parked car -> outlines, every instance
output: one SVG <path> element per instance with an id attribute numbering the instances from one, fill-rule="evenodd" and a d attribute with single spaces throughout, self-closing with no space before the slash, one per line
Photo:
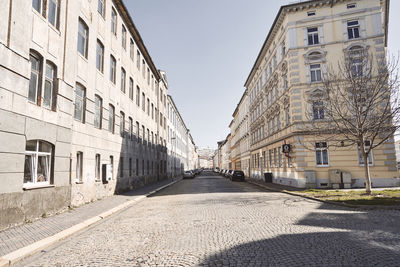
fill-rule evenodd
<path id="1" fill-rule="evenodd" d="M 233 173 L 233 170 L 228 170 L 226 174 L 226 177 L 230 179 Z"/>
<path id="2" fill-rule="evenodd" d="M 245 177 L 244 172 L 239 170 L 235 170 L 235 172 L 234 170 L 230 178 L 233 181 L 245 181 Z"/>
<path id="3" fill-rule="evenodd" d="M 190 170 L 186 171 L 185 170 L 183 177 L 184 178 L 194 178 L 195 176 L 194 172 Z"/>

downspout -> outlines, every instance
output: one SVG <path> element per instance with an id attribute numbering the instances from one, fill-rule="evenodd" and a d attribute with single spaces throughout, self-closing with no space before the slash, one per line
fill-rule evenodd
<path id="1" fill-rule="evenodd" d="M 8 21 L 7 38 L 7 47 L 11 46 L 10 45 L 11 33 L 11 24 L 12 18 L 11 20 L 12 14 L 12 10 L 13 0 L 10 0 L 9 5 L 9 14 Z"/>

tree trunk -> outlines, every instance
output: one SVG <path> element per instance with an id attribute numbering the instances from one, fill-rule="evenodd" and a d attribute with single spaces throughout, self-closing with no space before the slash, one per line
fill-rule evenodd
<path id="1" fill-rule="evenodd" d="M 372 193 L 370 173 L 369 169 L 368 154 L 364 152 L 363 154 L 364 162 L 365 177 L 366 185 L 366 194 L 370 195 Z"/>

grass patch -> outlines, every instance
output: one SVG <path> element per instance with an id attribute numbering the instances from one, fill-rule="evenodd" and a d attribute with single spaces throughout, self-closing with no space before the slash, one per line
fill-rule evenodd
<path id="1" fill-rule="evenodd" d="M 400 205 L 400 190 L 373 190 L 372 195 L 367 195 L 365 190 L 331 190 L 311 189 L 301 191 L 297 193 L 323 200 L 338 202 L 349 204 L 358 205 L 380 205 L 389 206 Z"/>

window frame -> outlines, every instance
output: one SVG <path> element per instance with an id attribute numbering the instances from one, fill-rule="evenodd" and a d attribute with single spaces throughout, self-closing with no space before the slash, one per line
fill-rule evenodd
<path id="1" fill-rule="evenodd" d="M 47 59 L 46 63 L 44 75 L 44 79 L 43 96 L 42 98 L 43 100 L 42 106 L 46 108 L 51 110 L 55 110 L 56 108 L 56 104 L 55 102 L 57 98 L 57 66 L 53 63 Z M 50 84 L 50 97 L 48 105 L 46 104 L 45 103 L 46 99 L 45 98 L 46 92 L 46 88 L 47 88 L 46 84 Z M 48 76 L 48 67 L 52 68 L 52 77 Z"/>
<path id="2" fill-rule="evenodd" d="M 103 108 L 103 102 L 102 98 L 98 95 L 96 93 L 95 98 L 94 105 L 95 109 L 94 116 L 94 120 L 93 124 L 95 128 L 100 129 L 102 129 L 102 122 L 103 116 L 102 112 Z M 98 117 L 98 126 L 96 123 L 96 117 Z M 96 104 L 99 103 L 99 106 Z"/>
<path id="3" fill-rule="evenodd" d="M 96 69 L 102 73 L 104 73 L 104 46 L 102 42 L 98 39 L 97 38 L 96 47 Z"/>
<path id="4" fill-rule="evenodd" d="M 82 123 L 85 123 L 86 103 L 86 89 L 82 84 L 78 83 L 76 83 L 75 90 L 74 89 L 75 94 L 74 109 L 74 119 Z M 79 97 L 80 99 L 82 104 L 81 105 L 82 109 L 80 113 L 80 118 L 77 118 L 76 107 L 77 101 Z M 77 90 L 78 86 L 82 91 L 83 92 L 82 96 L 81 96 L 77 94 Z"/>
<path id="5" fill-rule="evenodd" d="M 329 167 L 329 154 L 328 143 L 324 141 L 320 141 L 322 142 L 316 142 L 315 145 L 315 159 L 316 167 Z M 326 152 L 326 158 L 327 162 L 325 164 L 324 159 L 324 152 Z M 319 159 L 321 163 L 318 163 L 318 153 L 320 153 L 320 157 Z"/>
<path id="6" fill-rule="evenodd" d="M 43 57 L 39 54 L 35 52 L 31 51 L 30 53 L 31 69 L 31 74 L 28 92 L 28 101 L 34 104 L 40 105 L 41 84 L 42 78 L 42 73 Z M 34 74 L 36 77 L 36 85 L 34 90 L 35 92 L 35 98 L 34 96 L 35 102 L 30 99 L 31 85 L 32 75 Z M 36 68 L 34 72 L 33 70 L 32 63 L 32 58 L 36 60 L 37 66 L 37 70 Z"/>
<path id="7" fill-rule="evenodd" d="M 310 75 L 310 79 L 311 83 L 323 82 L 322 81 L 322 64 L 320 63 L 312 63 L 310 64 L 309 65 Z M 313 74 L 314 76 L 314 81 L 313 78 Z M 319 77 L 318 75 L 319 73 Z M 319 67 L 316 67 L 317 66 Z"/>
<path id="8" fill-rule="evenodd" d="M 319 30 L 317 26 L 315 27 L 308 27 L 307 30 L 307 45 L 309 46 L 318 45 L 320 44 L 319 35 Z"/>
<path id="9" fill-rule="evenodd" d="M 116 83 L 116 60 L 114 56 L 110 54 L 110 77 L 109 77 L 111 82 L 115 85 Z"/>
<path id="10" fill-rule="evenodd" d="M 112 7 L 111 10 L 111 20 L 110 18 L 111 26 L 111 32 L 116 38 L 117 34 L 117 28 L 118 18 L 118 14 L 114 7 Z"/>
<path id="11" fill-rule="evenodd" d="M 97 10 L 100 15 L 104 18 L 105 18 L 106 2 L 106 0 L 98 0 L 98 5 Z M 101 5 L 101 9 L 100 11 L 100 7 Z"/>
<path id="12" fill-rule="evenodd" d="M 80 54 L 86 59 L 88 59 L 88 51 L 89 33 L 89 28 L 86 22 L 80 17 L 79 16 L 78 23 L 78 41 L 77 39 L 78 44 L 77 45 L 78 49 L 77 49 L 79 54 Z M 79 43 L 80 38 L 83 38 L 83 51 L 80 51 L 80 47 Z M 86 31 L 85 32 L 81 32 L 81 25 L 84 28 L 82 29 Z"/>
<path id="13" fill-rule="evenodd" d="M 124 68 L 122 66 L 121 69 L 121 88 L 120 88 L 123 93 L 125 94 L 126 92 L 126 72 Z"/>
<path id="14" fill-rule="evenodd" d="M 356 19 L 357 20 L 349 20 L 346 22 L 347 28 L 347 34 L 348 40 L 350 40 L 359 39 L 361 36 L 360 32 L 361 30 L 360 20 Z M 355 23 L 353 22 L 357 22 L 357 24 L 350 25 L 351 23 Z M 357 29 L 357 31 L 354 30 Z M 357 33 L 357 34 L 354 33 L 358 32 Z M 359 36 L 354 36 L 357 35 Z"/>
<path id="15" fill-rule="evenodd" d="M 359 166 L 364 166 L 364 159 L 361 153 L 360 146 L 360 144 L 357 144 L 358 162 Z M 374 162 L 373 151 L 371 148 L 369 155 L 368 153 L 368 166 L 374 166 Z M 364 141 L 364 149 L 366 150 L 370 148 L 371 146 L 371 144 L 369 140 L 365 140 L 367 141 Z M 369 145 L 366 144 L 369 143 Z"/>
<path id="16" fill-rule="evenodd" d="M 59 29 L 59 25 L 60 7 L 60 0 L 47 0 L 48 6 L 48 13 L 47 18 L 48 22 L 58 30 Z M 56 5 L 55 6 L 54 13 L 55 11 L 54 18 L 54 25 L 52 21 L 50 21 L 50 7 L 52 3 Z"/>
<path id="17" fill-rule="evenodd" d="M 27 140 L 26 143 L 31 142 L 35 142 L 35 150 L 28 150 L 26 146 L 24 154 L 25 156 L 24 167 L 24 175 L 23 188 L 26 189 L 44 186 L 51 185 L 54 172 L 54 145 L 46 141 L 42 140 Z M 45 171 L 48 178 L 46 181 L 38 181 L 38 171 L 39 157 L 45 157 L 45 164 L 47 165 L 44 171 Z M 26 168 L 27 156 L 30 157 L 30 166 L 31 182 L 26 181 Z M 45 144 L 50 148 L 50 152 L 46 151 L 40 151 L 40 144 Z"/>
<path id="18" fill-rule="evenodd" d="M 109 111 L 108 109 L 109 114 L 108 129 L 108 131 L 112 133 L 113 135 L 115 132 L 115 107 L 111 104 L 109 104 Z"/>

